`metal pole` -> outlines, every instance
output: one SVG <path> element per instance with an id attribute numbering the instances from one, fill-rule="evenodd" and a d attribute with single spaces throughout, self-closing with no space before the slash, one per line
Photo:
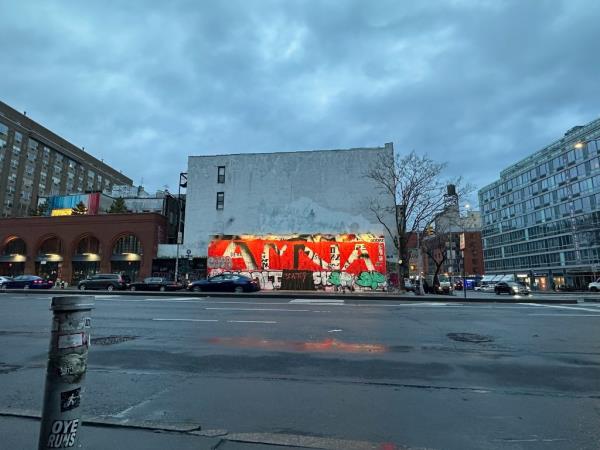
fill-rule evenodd
<path id="1" fill-rule="evenodd" d="M 466 300 L 467 296 L 466 275 L 465 270 L 465 252 L 466 251 L 462 250 L 462 261 L 463 265 L 462 269 L 463 281 L 463 287 L 464 297 Z"/>
<path id="2" fill-rule="evenodd" d="M 177 210 L 177 222 L 176 245 L 176 251 L 175 272 L 174 281 L 176 284 L 178 280 L 179 268 L 179 263 L 180 231 L 180 223 L 181 205 L 180 201 L 181 191 L 181 172 L 178 184 Z"/>
<path id="3" fill-rule="evenodd" d="M 417 295 L 425 295 L 423 286 L 424 280 L 422 274 L 423 267 L 422 266 L 422 255 L 421 250 L 420 235 L 418 229 L 417 232 L 417 256 L 418 258 L 417 263 L 419 279 L 419 294 Z"/>
<path id="4" fill-rule="evenodd" d="M 53 313 L 51 336 L 46 376 L 44 400 L 39 438 L 38 450 L 78 447 L 81 418 L 80 405 L 87 365 L 87 359 L 90 340 L 91 319 L 90 315 L 94 304 L 94 296 L 61 296 L 52 298 L 51 309 Z"/>

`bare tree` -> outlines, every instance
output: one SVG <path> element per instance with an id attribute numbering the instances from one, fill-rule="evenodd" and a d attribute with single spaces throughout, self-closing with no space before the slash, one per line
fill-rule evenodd
<path id="1" fill-rule="evenodd" d="M 424 233 L 425 235 L 421 241 L 421 248 L 430 261 L 432 261 L 435 266 L 432 283 L 433 283 L 433 288 L 439 287 L 439 275 L 444 265 L 448 260 L 449 252 L 451 244 L 454 240 L 456 235 L 450 227 L 442 225 L 436 224 L 435 230 L 430 228 Z"/>
<path id="2" fill-rule="evenodd" d="M 369 208 L 376 218 L 386 230 L 392 241 L 398 256 L 398 276 L 401 289 L 404 289 L 404 279 L 409 275 L 409 239 L 412 234 L 419 236 L 422 231 L 431 225 L 444 210 L 445 204 L 445 187 L 451 181 L 442 179 L 442 173 L 446 167 L 446 163 L 440 163 L 430 159 L 427 155 L 419 156 L 413 151 L 404 156 L 389 154 L 380 155 L 378 159 L 373 162 L 366 174 L 379 187 L 381 198 L 371 200 Z M 452 183 L 459 186 L 462 180 L 458 179 Z"/>

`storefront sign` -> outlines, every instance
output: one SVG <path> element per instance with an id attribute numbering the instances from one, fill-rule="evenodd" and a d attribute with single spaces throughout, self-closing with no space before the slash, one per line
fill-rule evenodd
<path id="1" fill-rule="evenodd" d="M 67 208 L 63 209 L 53 209 L 51 212 L 51 216 L 68 216 L 72 215 L 72 209 L 70 208 Z"/>

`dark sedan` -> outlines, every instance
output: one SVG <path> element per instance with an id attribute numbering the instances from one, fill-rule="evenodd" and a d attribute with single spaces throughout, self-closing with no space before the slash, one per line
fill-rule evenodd
<path id="1" fill-rule="evenodd" d="M 130 284 L 129 290 L 134 291 L 173 291 L 182 289 L 183 287 L 181 283 L 177 283 L 161 277 L 149 277 L 140 282 L 135 282 Z"/>
<path id="2" fill-rule="evenodd" d="M 497 295 L 499 295 L 502 293 L 506 293 L 510 295 L 529 295 L 530 293 L 529 289 L 524 285 L 520 283 L 514 282 L 500 282 L 495 285 L 494 290 Z"/>
<path id="3" fill-rule="evenodd" d="M 50 280 L 46 280 L 38 276 L 32 275 L 21 275 L 13 278 L 12 280 L 2 283 L 2 288 L 11 289 L 48 289 L 53 287 L 54 283 Z"/>
<path id="4" fill-rule="evenodd" d="M 260 290 L 260 287 L 258 283 L 250 278 L 242 275 L 232 274 L 222 274 L 202 280 L 198 280 L 193 282 L 188 286 L 188 290 L 196 292 L 204 291 L 219 292 L 255 292 Z"/>

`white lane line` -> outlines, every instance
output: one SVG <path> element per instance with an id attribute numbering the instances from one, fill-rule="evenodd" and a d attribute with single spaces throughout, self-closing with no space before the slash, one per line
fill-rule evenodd
<path id="1" fill-rule="evenodd" d="M 312 305 L 321 305 L 325 304 L 332 305 L 343 305 L 346 300 L 328 299 L 324 298 L 324 299 L 301 298 L 300 298 L 295 299 L 290 301 L 290 303 L 300 303 Z"/>
<path id="2" fill-rule="evenodd" d="M 195 319 L 175 318 L 154 318 L 151 320 L 156 321 L 173 321 L 194 322 L 217 322 L 220 320 L 212 319 Z"/>
<path id="3" fill-rule="evenodd" d="M 536 306 L 540 307 L 553 308 L 564 310 L 575 310 L 593 312 L 598 312 L 598 309 L 580 307 L 574 306 L 564 306 L 556 305 L 538 304 L 534 304 L 524 303 L 524 305 Z"/>
<path id="4" fill-rule="evenodd" d="M 274 321 L 263 321 L 243 320 L 229 320 L 226 322 L 231 323 L 251 323 L 270 324 L 275 324 L 278 322 Z"/>
<path id="5" fill-rule="evenodd" d="M 399 304 L 398 306 L 411 307 L 417 306 L 422 307 L 420 306 L 431 307 L 441 307 L 454 306 L 457 304 L 439 303 L 429 302 L 425 302 L 423 303 Z"/>
<path id="6" fill-rule="evenodd" d="M 532 314 L 528 314 L 528 316 L 537 316 L 554 317 L 558 318 L 567 317 L 600 317 L 600 314 L 548 314 L 538 313 L 540 314 L 530 313 Z"/>
<path id="7" fill-rule="evenodd" d="M 295 309 L 273 308 L 237 308 L 217 307 L 206 307 L 203 309 L 210 310 L 217 310 L 240 311 L 268 311 L 291 312 L 310 312 L 310 310 L 303 309 L 301 310 Z"/>

